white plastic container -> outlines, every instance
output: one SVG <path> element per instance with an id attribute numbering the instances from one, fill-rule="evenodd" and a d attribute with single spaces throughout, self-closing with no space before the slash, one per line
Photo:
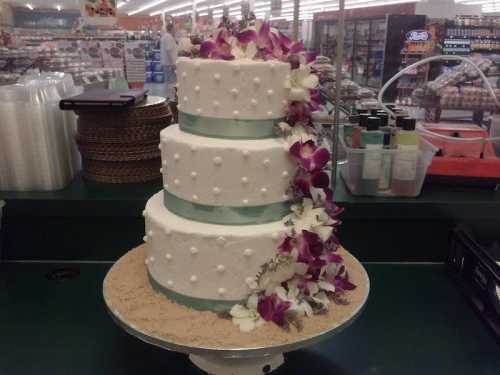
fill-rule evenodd
<path id="1" fill-rule="evenodd" d="M 425 178 L 427 170 L 432 160 L 438 149 L 424 139 L 420 140 L 419 148 L 416 152 L 415 156 L 416 160 L 414 170 L 410 172 L 413 182 L 410 188 L 403 193 L 394 191 L 391 177 L 401 163 L 400 159 L 409 155 L 407 150 L 404 155 L 401 151 L 396 149 L 392 150 L 388 149 L 357 149 L 348 147 L 344 142 L 343 131 L 341 131 L 340 142 L 345 151 L 347 162 L 340 166 L 340 172 L 348 188 L 353 195 L 392 197 L 402 196 L 407 197 L 415 197 L 420 194 Z M 388 188 L 380 188 L 373 191 L 373 184 L 368 190 L 362 176 L 367 173 L 365 160 L 382 160 L 382 164 L 377 171 L 370 170 L 370 175 L 376 174 L 379 175 L 380 186 L 387 185 L 387 179 L 389 179 Z"/>
<path id="2" fill-rule="evenodd" d="M 21 191 L 46 191 L 62 189 L 70 182 L 81 167 L 80 157 L 75 143 L 76 123 L 76 116 L 71 112 L 62 112 L 58 106 L 61 98 L 78 94 L 79 90 L 75 87 L 70 75 L 59 73 L 52 73 L 37 76 L 27 77 L 19 84 L 0 87 L 0 190 Z"/>

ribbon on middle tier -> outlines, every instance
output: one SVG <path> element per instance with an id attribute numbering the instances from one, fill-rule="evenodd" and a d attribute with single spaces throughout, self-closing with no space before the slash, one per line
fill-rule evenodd
<path id="1" fill-rule="evenodd" d="M 194 115 L 179 111 L 178 117 L 179 126 L 182 131 L 193 134 L 203 136 L 214 138 L 233 139 L 256 139 L 277 138 L 274 126 L 280 122 L 284 121 L 284 118 L 254 120 L 242 119 L 231 119 L 208 117 Z"/>
<path id="2" fill-rule="evenodd" d="M 229 225 L 256 225 L 279 221 L 290 213 L 290 202 L 280 202 L 257 206 L 234 207 L 205 205 L 188 201 L 174 195 L 166 190 L 164 190 L 164 203 L 166 208 L 173 213 L 179 216 L 190 220 L 212 224 Z"/>

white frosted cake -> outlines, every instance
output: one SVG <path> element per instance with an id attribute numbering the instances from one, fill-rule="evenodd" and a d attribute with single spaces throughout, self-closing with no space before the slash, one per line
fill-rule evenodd
<path id="1" fill-rule="evenodd" d="M 330 152 L 325 148 L 313 125 L 311 111 L 318 107 L 316 89 L 318 77 L 311 73 L 310 56 L 303 51 L 303 44 L 292 41 L 264 22 L 260 27 L 249 26 L 238 32 L 226 18 L 213 41 L 204 41 L 200 48 L 200 58 L 180 58 L 177 64 L 179 122 L 161 132 L 161 152 L 164 189 L 149 200 L 144 213 L 146 224 L 146 262 L 151 285 L 172 300 L 194 309 L 229 312 L 233 322 L 242 331 L 248 332 L 268 321 L 283 327 L 292 324 L 299 327 L 301 318 L 325 312 L 331 303 L 347 303 L 345 292 L 354 289 L 340 255 L 336 236 L 337 216 L 343 211 L 334 204 L 329 175 L 325 170 L 330 159 Z"/>
<path id="2" fill-rule="evenodd" d="M 161 133 L 164 190 L 149 200 L 145 210 L 148 271 L 153 283 L 173 299 L 196 308 L 216 310 L 226 309 L 243 300 L 249 293 L 249 284 L 259 272 L 261 267 L 275 255 L 277 243 L 285 229 L 281 221 L 290 211 L 289 197 L 286 193 L 297 168 L 288 152 L 289 144 L 274 134 L 273 126 L 283 119 L 288 102 L 286 84 L 291 68 L 287 63 L 244 60 L 227 61 L 180 58 L 178 62 L 179 125 L 170 126 Z"/>

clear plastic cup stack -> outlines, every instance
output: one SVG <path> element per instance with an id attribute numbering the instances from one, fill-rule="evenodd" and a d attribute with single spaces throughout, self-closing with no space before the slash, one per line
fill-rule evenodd
<path id="1" fill-rule="evenodd" d="M 71 75 L 60 73 L 49 73 L 40 75 L 22 77 L 19 83 L 0 87 L 0 190 L 21 191 L 46 191 L 62 189 L 69 184 L 75 175 L 81 168 L 80 157 L 75 143 L 76 123 L 76 117 L 72 112 L 60 111 L 58 106 L 61 98 L 76 95 L 81 91 L 75 86 Z"/>

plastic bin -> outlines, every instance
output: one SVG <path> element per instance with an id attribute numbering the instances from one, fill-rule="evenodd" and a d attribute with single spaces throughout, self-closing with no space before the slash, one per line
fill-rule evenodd
<path id="1" fill-rule="evenodd" d="M 415 197 L 420 194 L 428 168 L 438 149 L 424 139 L 420 140 L 419 149 L 414 152 L 410 151 L 379 149 L 375 150 L 350 148 L 344 143 L 343 130 L 341 129 L 339 143 L 344 148 L 347 162 L 339 166 L 341 174 L 350 192 L 354 195 L 393 197 Z M 412 164 L 415 159 L 413 167 L 408 171 L 401 169 Z M 403 179 L 394 178 L 404 175 Z"/>
<path id="2" fill-rule="evenodd" d="M 456 228 L 452 233 L 449 252 L 447 260 L 447 265 L 451 275 L 466 298 L 472 307 L 488 327 L 500 345 L 500 252 L 498 239 L 488 247 L 478 241 L 475 236 L 477 234 L 468 227 L 461 225 Z"/>

